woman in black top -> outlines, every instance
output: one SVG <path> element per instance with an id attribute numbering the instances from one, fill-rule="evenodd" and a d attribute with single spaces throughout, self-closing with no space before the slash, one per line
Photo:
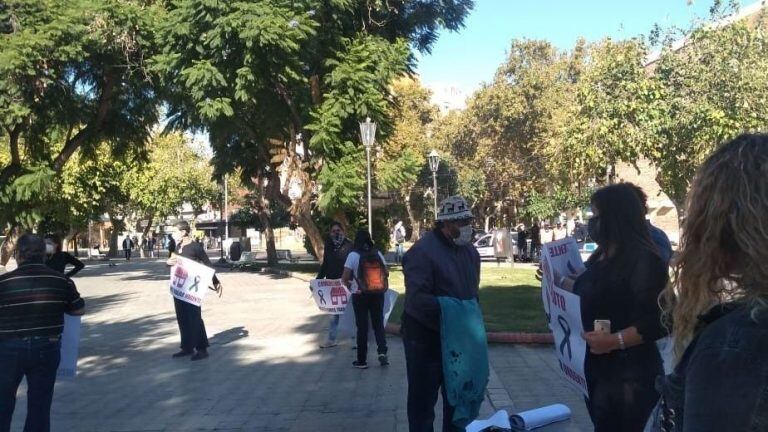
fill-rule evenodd
<path id="1" fill-rule="evenodd" d="M 84 268 L 84 264 L 79 260 L 67 252 L 62 251 L 62 246 L 60 238 L 54 235 L 48 235 L 45 237 L 46 247 L 46 257 L 47 255 L 46 265 L 50 268 L 61 273 L 70 278 Z M 67 265 L 72 265 L 74 268 L 68 272 L 64 273 Z"/>
<path id="2" fill-rule="evenodd" d="M 588 348 L 585 369 L 589 393 L 587 406 L 596 431 L 641 432 L 659 397 L 654 387 L 655 378 L 663 373 L 662 363 L 655 341 L 666 334 L 661 324 L 658 297 L 667 284 L 668 272 L 651 239 L 645 222 L 643 206 L 630 184 L 615 184 L 599 190 L 592 195 L 593 216 L 589 221 L 588 228 L 591 238 L 598 244 L 598 248 L 588 261 L 586 270 L 576 278 L 562 277 L 560 283 L 581 297 L 582 319 Z M 605 332 L 594 331 L 594 320 L 610 320 L 610 330 Z"/>

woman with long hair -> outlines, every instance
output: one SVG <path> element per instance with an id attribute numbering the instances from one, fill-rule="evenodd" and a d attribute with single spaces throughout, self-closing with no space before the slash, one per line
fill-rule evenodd
<path id="1" fill-rule="evenodd" d="M 689 192 L 686 216 L 682 226 L 681 249 L 674 263 L 674 279 L 664 294 L 665 317 L 670 318 L 678 361 L 675 371 L 660 382 L 664 429 L 670 431 L 727 431 L 732 432 L 768 430 L 768 135 L 742 135 L 721 147 L 701 166 Z"/>
<path id="2" fill-rule="evenodd" d="M 591 198 L 593 216 L 588 223 L 589 235 L 599 246 L 588 261 L 586 270 L 574 280 L 567 277 L 559 277 L 560 285 L 580 296 L 584 330 L 589 330 L 584 335 L 589 349 L 585 364 L 589 395 L 586 403 L 596 431 L 625 432 L 642 431 L 659 397 L 654 385 L 656 377 L 663 373 L 662 362 L 655 341 L 665 334 L 660 318 L 660 310 L 657 299 L 668 281 L 667 267 L 659 255 L 649 233 L 645 220 L 644 206 L 631 184 L 624 183 L 607 186 L 596 191 Z M 597 326 L 595 320 L 603 321 L 603 325 Z"/>
<path id="3" fill-rule="evenodd" d="M 64 274 L 68 277 L 72 277 L 77 273 L 84 268 L 84 264 L 78 259 L 72 255 L 63 251 L 60 237 L 56 235 L 50 234 L 45 236 L 46 252 L 46 265 L 50 268 Z M 65 273 L 67 265 L 73 266 L 73 268 Z"/>
<path id="4" fill-rule="evenodd" d="M 384 316 L 384 293 L 388 288 L 388 273 L 385 258 L 375 246 L 370 234 L 367 230 L 358 230 L 355 237 L 352 250 L 347 256 L 341 281 L 348 287 L 352 288 L 352 301 L 354 309 L 357 332 L 356 344 L 357 348 L 357 360 L 353 362 L 353 366 L 360 369 L 368 368 L 367 359 L 369 317 L 377 345 L 378 360 L 381 366 L 388 366 L 387 347 L 383 324 Z"/>

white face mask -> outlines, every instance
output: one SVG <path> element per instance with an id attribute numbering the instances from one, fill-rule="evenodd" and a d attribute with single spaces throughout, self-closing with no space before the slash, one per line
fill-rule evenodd
<path id="1" fill-rule="evenodd" d="M 51 255 L 55 253 L 55 248 L 53 244 L 47 243 L 46 246 L 46 254 Z"/>
<path id="2" fill-rule="evenodd" d="M 471 224 L 469 225 L 463 226 L 459 228 L 460 233 L 459 237 L 454 239 L 454 243 L 461 246 L 465 245 L 469 245 L 471 243 L 472 237 L 473 232 Z"/>

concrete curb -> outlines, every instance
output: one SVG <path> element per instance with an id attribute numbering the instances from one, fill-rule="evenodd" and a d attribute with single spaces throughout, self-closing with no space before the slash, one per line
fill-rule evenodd
<path id="1" fill-rule="evenodd" d="M 551 333 L 535 333 L 513 332 L 487 332 L 487 339 L 489 343 L 518 344 L 548 344 L 550 345 L 554 343 L 553 337 Z M 303 275 L 283 270 L 266 267 L 261 269 L 261 273 L 270 273 L 290 277 L 308 282 L 311 281 Z M 388 323 L 385 329 L 388 334 L 396 335 L 400 335 L 400 324 Z"/>

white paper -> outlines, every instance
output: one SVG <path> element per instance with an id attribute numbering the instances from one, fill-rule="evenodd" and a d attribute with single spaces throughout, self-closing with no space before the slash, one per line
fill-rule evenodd
<path id="1" fill-rule="evenodd" d="M 485 420 L 476 420 L 469 424 L 465 429 L 466 432 L 480 432 L 488 428 L 493 427 L 507 429 L 511 429 L 511 426 L 508 414 L 506 410 L 501 410 L 496 412 L 493 416 Z"/>
<path id="2" fill-rule="evenodd" d="M 77 366 L 81 328 L 81 316 L 73 316 L 64 314 L 64 328 L 62 333 L 60 350 L 61 358 L 57 372 L 57 377 L 62 378 L 74 378 L 77 373 Z"/>
<path id="3" fill-rule="evenodd" d="M 312 294 L 316 304 L 321 311 L 335 315 L 340 315 L 344 314 L 348 304 L 351 300 L 351 295 L 348 289 L 345 287 L 340 279 L 317 279 L 309 281 L 312 288 Z"/>
<path id="4" fill-rule="evenodd" d="M 554 348 L 557 356 L 561 374 L 570 385 L 588 397 L 584 365 L 586 354 L 586 342 L 581 335 L 584 331 L 581 318 L 580 297 L 559 287 L 557 281 L 563 276 L 582 273 L 584 266 L 575 241 L 572 237 L 554 242 L 548 243 L 543 246 L 541 263 L 543 272 L 542 283 L 542 299 L 549 326 L 554 338 Z"/>
<path id="5" fill-rule="evenodd" d="M 510 421 L 513 427 L 517 429 L 531 430 L 537 428 L 556 422 L 567 420 L 571 417 L 571 412 L 569 408 L 562 404 L 555 404 L 531 410 L 524 411 L 510 417 Z"/>
<path id="6" fill-rule="evenodd" d="M 201 306 L 203 299 L 209 290 L 215 270 L 193 260 L 179 256 L 175 256 L 176 261 L 170 272 L 170 292 L 172 296 L 181 300 L 197 306 Z"/>

